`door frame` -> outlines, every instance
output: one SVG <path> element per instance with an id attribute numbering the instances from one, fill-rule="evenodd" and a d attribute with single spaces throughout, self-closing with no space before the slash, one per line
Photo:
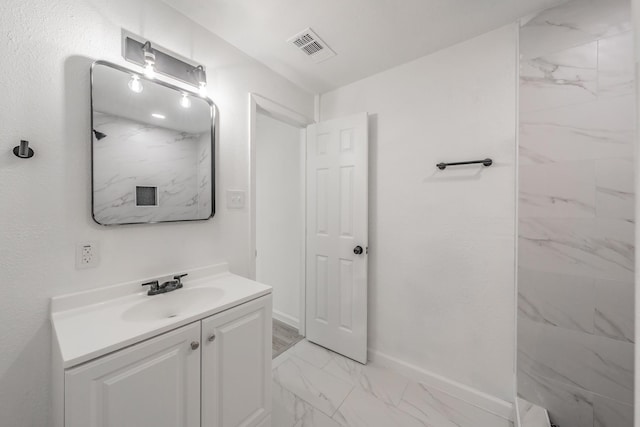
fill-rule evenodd
<path id="1" fill-rule="evenodd" d="M 256 280 L 256 257 L 257 253 L 256 242 L 256 172 L 257 114 L 261 113 L 280 121 L 305 131 L 308 125 L 315 123 L 314 119 L 307 116 L 295 110 L 256 93 L 249 93 L 249 150 L 250 156 L 249 179 L 249 193 L 248 197 L 249 209 L 250 232 L 249 251 L 251 260 L 249 274 L 251 279 Z M 303 196 L 301 210 L 302 219 L 301 240 L 302 253 L 300 259 L 301 265 L 299 315 L 299 334 L 305 337 L 306 333 L 306 137 L 301 149 L 301 177 Z"/>

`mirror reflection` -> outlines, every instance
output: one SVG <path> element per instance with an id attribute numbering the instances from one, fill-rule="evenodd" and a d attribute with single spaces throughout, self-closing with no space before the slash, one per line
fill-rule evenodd
<path id="1" fill-rule="evenodd" d="M 109 225 L 210 219 L 214 213 L 213 151 L 214 147 L 214 105 L 211 101 L 167 83 L 147 79 L 139 74 L 114 64 L 98 61 L 92 66 L 92 164 L 93 218 L 98 224 Z"/>

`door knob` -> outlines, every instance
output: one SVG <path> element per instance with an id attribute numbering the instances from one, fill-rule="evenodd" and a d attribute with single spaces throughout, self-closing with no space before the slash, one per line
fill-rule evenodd
<path id="1" fill-rule="evenodd" d="M 209 342 L 213 342 L 215 340 L 216 336 L 215 334 L 211 334 L 210 336 L 209 334 L 208 340 Z"/>
<path id="2" fill-rule="evenodd" d="M 192 350 L 196 350 L 198 349 L 200 344 L 198 343 L 200 342 L 194 341 L 192 342 L 191 342 L 190 346 Z"/>
<path id="3" fill-rule="evenodd" d="M 356 246 L 353 250 L 354 254 L 359 255 L 363 253 L 363 248 L 360 246 Z"/>

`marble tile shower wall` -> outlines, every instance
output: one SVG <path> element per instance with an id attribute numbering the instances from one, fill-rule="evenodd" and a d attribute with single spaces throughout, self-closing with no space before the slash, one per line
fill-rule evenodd
<path id="1" fill-rule="evenodd" d="M 198 205 L 198 209 L 197 218 L 207 218 L 211 213 L 211 204 L 213 203 L 212 190 L 212 177 L 211 168 L 212 162 L 211 135 L 207 132 L 200 135 L 198 143 L 197 181 L 198 191 L 197 197 Z"/>
<path id="2" fill-rule="evenodd" d="M 167 221 L 185 218 L 205 218 L 210 211 L 211 195 L 210 166 L 211 162 L 210 135 L 206 133 L 202 135 L 186 133 L 158 127 L 153 127 L 104 113 L 95 113 L 94 126 L 109 136 L 94 144 L 94 180 L 96 208 L 95 218 L 102 223 L 111 224 L 117 218 L 121 222 Z M 135 205 L 135 185 L 158 186 L 159 207 L 140 207 Z"/>
<path id="3" fill-rule="evenodd" d="M 522 21 L 520 38 L 521 68 L 520 80 L 519 217 L 518 392 L 524 398 L 548 409 L 554 423 L 561 427 L 632 427 L 634 319 L 634 210 L 633 147 L 635 106 L 632 40 L 629 2 L 614 0 L 580 0 L 528 17 Z"/>

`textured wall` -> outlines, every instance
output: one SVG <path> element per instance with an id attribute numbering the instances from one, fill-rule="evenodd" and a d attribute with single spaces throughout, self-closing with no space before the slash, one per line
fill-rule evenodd
<path id="1" fill-rule="evenodd" d="M 248 185 L 248 92 L 256 92 L 313 116 L 313 97 L 158 1 L 132 0 L 4 0 L 0 5 L 0 90 L 2 97 L 0 105 L 0 270 L 2 277 L 0 310 L 0 425 L 10 427 L 49 426 L 50 349 L 49 298 L 54 295 L 145 277 L 174 272 L 227 259 L 235 273 L 246 274 L 249 270 L 249 210 L 226 210 L 223 193 L 226 188 L 246 189 Z M 209 93 L 219 107 L 220 117 L 217 163 L 218 209 L 214 219 L 206 222 L 104 228 L 92 222 L 90 200 L 90 143 L 89 66 L 94 59 L 104 59 L 121 64 L 121 28 L 125 28 L 207 66 L 210 85 Z M 75 271 L 75 244 L 87 240 L 100 242 L 101 264 L 98 269 Z M 21 138 L 31 140 L 36 156 L 29 160 L 20 160 L 10 152 Z"/>
<path id="2" fill-rule="evenodd" d="M 632 36 L 628 1 L 597 0 L 572 2 L 525 19 L 521 31 L 519 190 L 519 246 L 518 391 L 523 397 L 548 409 L 554 422 L 561 427 L 628 427 L 632 426 L 634 333 L 634 149 L 635 109 Z"/>
<path id="3" fill-rule="evenodd" d="M 514 398 L 515 340 L 515 170 L 517 62 L 516 45 L 517 27 L 508 26 L 344 87 L 321 96 L 321 120 L 364 111 L 370 113 L 369 345 L 372 349 L 511 402 Z M 435 166 L 438 162 L 480 159 L 491 156 L 495 162 L 493 167 L 471 166 L 439 171 Z"/>

